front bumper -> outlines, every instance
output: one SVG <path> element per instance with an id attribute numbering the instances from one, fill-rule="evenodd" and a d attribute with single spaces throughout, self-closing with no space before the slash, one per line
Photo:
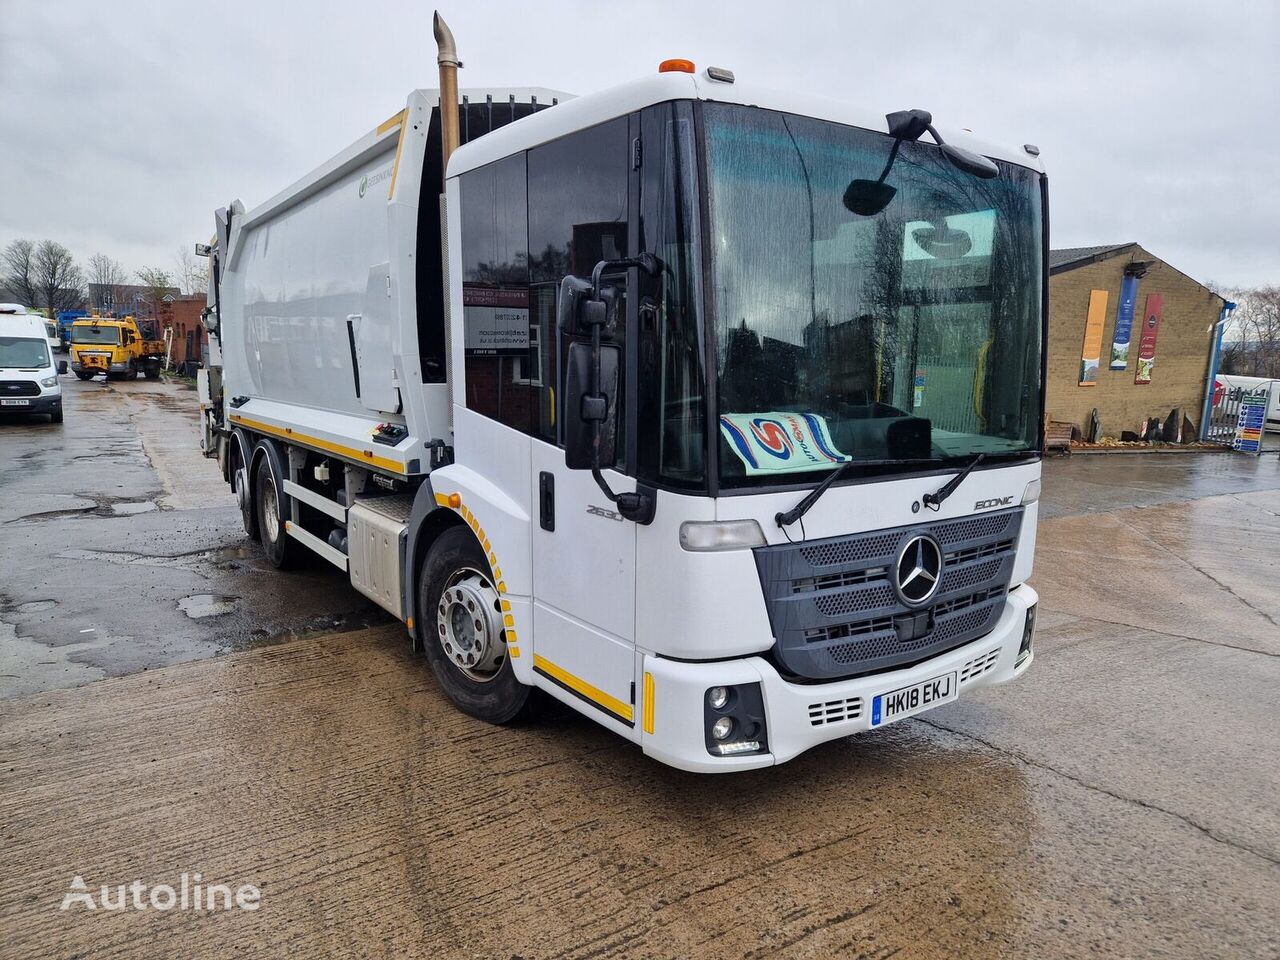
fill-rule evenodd
<path id="1" fill-rule="evenodd" d="M 74 360 L 69 366 L 71 370 L 75 372 L 108 373 L 124 373 L 128 371 L 129 367 L 128 363 L 100 363 L 88 362 L 82 363 Z"/>
<path id="2" fill-rule="evenodd" d="M 973 689 L 1007 682 L 1024 673 L 1034 658 L 1030 654 L 1017 663 L 1028 609 L 1038 601 L 1037 593 L 1025 583 L 1008 593 L 1005 607 L 993 630 L 983 637 L 911 667 L 853 679 L 819 684 L 797 684 L 786 681 L 768 661 L 759 657 L 704 663 L 681 662 L 646 654 L 643 667 L 651 705 L 645 707 L 640 742 L 645 753 L 676 768 L 699 772 L 727 772 L 757 768 L 784 762 L 821 743 L 871 729 L 871 702 L 875 696 L 954 671 L 958 674 L 960 699 Z M 709 754 L 704 737 L 706 691 L 715 685 L 760 683 L 765 707 L 768 753 L 720 757 Z"/>
<path id="3" fill-rule="evenodd" d="M 6 406 L 0 407 L 0 413 L 11 414 L 51 414 L 62 410 L 62 396 L 60 392 L 46 393 L 36 397 L 17 398 L 28 400 L 27 404 L 20 406 Z"/>

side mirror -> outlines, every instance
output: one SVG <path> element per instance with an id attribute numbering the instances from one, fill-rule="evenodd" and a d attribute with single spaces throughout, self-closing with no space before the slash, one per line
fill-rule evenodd
<path id="1" fill-rule="evenodd" d="M 207 307 L 201 312 L 200 319 L 201 323 L 208 332 L 215 335 L 217 334 L 219 325 L 217 312 L 211 307 Z"/>
<path id="2" fill-rule="evenodd" d="M 64 375 L 68 373 L 68 364 L 66 360 L 62 360 L 58 362 L 57 369 L 57 373 L 60 375 Z"/>
<path id="3" fill-rule="evenodd" d="M 617 346 L 604 343 L 600 347 L 599 392 L 591 394 L 592 345 L 584 342 L 570 343 L 567 359 L 564 418 L 566 466 L 571 469 L 592 469 L 597 466 L 608 467 L 616 462 L 617 414 L 617 398 L 621 353 Z M 597 441 L 596 422 L 599 426 Z"/>
<path id="4" fill-rule="evenodd" d="M 615 287 L 602 286 L 598 297 L 594 295 L 592 282 L 568 274 L 562 281 L 557 319 L 560 332 L 571 336 L 584 337 L 591 336 L 593 328 L 598 328 L 605 332 L 612 332 L 617 326 L 618 293 Z"/>

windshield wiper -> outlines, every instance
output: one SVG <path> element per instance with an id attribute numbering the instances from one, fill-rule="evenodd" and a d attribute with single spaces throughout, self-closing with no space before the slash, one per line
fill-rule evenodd
<path id="1" fill-rule="evenodd" d="M 803 517 L 814 505 L 832 484 L 836 482 L 852 466 L 870 467 L 896 465 L 913 465 L 937 463 L 941 462 L 941 458 L 920 458 L 914 459 L 848 460 L 832 471 L 798 503 L 790 511 L 775 513 L 775 521 L 780 528 L 790 525 Z"/>
<path id="2" fill-rule="evenodd" d="M 956 491 L 967 477 L 986 457 L 986 453 L 979 453 L 964 467 L 962 471 L 934 493 L 924 495 L 922 501 L 925 506 L 935 511 L 939 510 L 943 502 Z"/>

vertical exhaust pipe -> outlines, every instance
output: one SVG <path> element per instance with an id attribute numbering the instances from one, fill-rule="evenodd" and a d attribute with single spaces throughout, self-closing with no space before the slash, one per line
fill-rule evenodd
<path id="1" fill-rule="evenodd" d="M 445 349 L 446 381 L 451 387 L 456 383 L 453 356 L 453 343 L 450 277 L 448 214 L 444 185 L 449 158 L 460 142 L 459 102 L 456 71 L 463 65 L 458 58 L 453 34 L 437 10 L 433 19 L 433 30 L 438 49 L 439 93 L 442 140 L 442 179 L 439 199 L 443 290 L 443 318 Z M 453 405 L 451 401 L 447 405 L 447 439 L 442 441 L 451 447 L 454 425 Z M 435 467 L 435 454 L 433 450 L 431 467 Z"/>
<path id="2" fill-rule="evenodd" d="M 433 25 L 434 34 L 438 49 L 439 93 L 441 116 L 443 170 L 447 170 L 447 163 L 453 151 L 459 146 L 460 136 L 457 70 L 463 66 L 458 57 L 453 34 L 439 13 L 435 10 Z"/>

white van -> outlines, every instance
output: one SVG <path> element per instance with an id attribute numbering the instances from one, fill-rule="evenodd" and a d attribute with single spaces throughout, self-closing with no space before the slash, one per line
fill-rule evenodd
<path id="1" fill-rule="evenodd" d="M 1223 389 L 1242 388 L 1249 391 L 1256 391 L 1265 387 L 1268 391 L 1268 399 L 1264 429 L 1268 432 L 1280 432 L 1280 379 L 1275 379 L 1223 374 L 1219 373 L 1216 378 L 1215 395 L 1215 402 Z"/>
<path id="2" fill-rule="evenodd" d="M 59 375 L 67 371 L 66 361 L 55 362 L 46 335 L 45 318 L 26 314 L 0 315 L 0 414 L 48 414 L 54 424 L 63 422 L 62 394 Z"/>

